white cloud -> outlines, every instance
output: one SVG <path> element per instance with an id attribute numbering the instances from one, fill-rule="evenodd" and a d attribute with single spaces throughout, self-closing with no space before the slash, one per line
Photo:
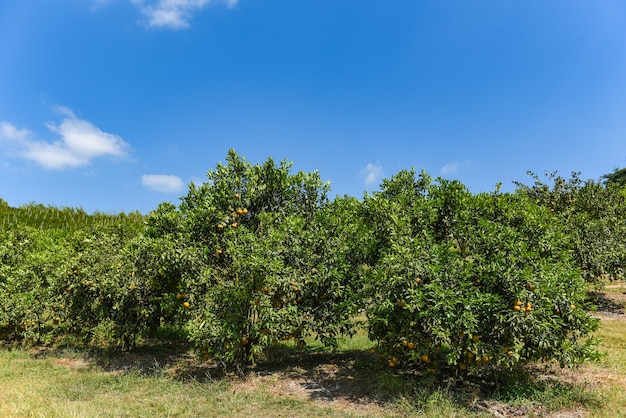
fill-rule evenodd
<path id="1" fill-rule="evenodd" d="M 155 191 L 169 193 L 182 191 L 184 187 L 184 183 L 178 176 L 172 175 L 153 174 L 151 175 L 147 174 L 142 176 L 142 185 Z"/>
<path id="2" fill-rule="evenodd" d="M 25 129 L 20 130 L 16 128 L 12 125 L 7 122 L 2 122 L 0 125 L 0 139 L 14 144 L 18 144 L 24 141 L 26 141 L 32 136 L 31 132 Z"/>
<path id="3" fill-rule="evenodd" d="M 380 163 L 372 164 L 374 163 L 368 163 L 366 167 L 358 173 L 364 178 L 365 185 L 369 186 L 378 182 L 383 178 L 384 174 L 382 166 Z"/>
<path id="4" fill-rule="evenodd" d="M 456 175 L 459 172 L 471 168 L 474 164 L 471 160 L 466 160 L 461 162 L 456 162 L 450 163 L 445 165 L 441 168 L 440 173 L 443 177 Z"/>
<path id="5" fill-rule="evenodd" d="M 47 169 L 61 169 L 89 165 L 93 159 L 106 156 L 126 157 L 129 144 L 117 135 L 104 132 L 90 122 L 77 118 L 69 108 L 57 107 L 57 112 L 64 116 L 63 120 L 58 124 L 51 123 L 45 124 L 51 132 L 58 135 L 59 139 L 53 142 L 39 141 L 32 132 L 26 129 L 19 129 L 7 122 L 1 122 L 0 127 L 0 144 L 4 144 L 11 152 L 22 158 L 33 161 Z"/>
<path id="6" fill-rule="evenodd" d="M 166 28 L 175 29 L 183 29 L 190 26 L 190 21 L 194 13 L 201 10 L 211 3 L 219 2 L 226 3 L 227 7 L 232 8 L 237 4 L 238 0 L 131 0 L 136 7 L 138 7 L 145 20 L 148 27 Z"/>

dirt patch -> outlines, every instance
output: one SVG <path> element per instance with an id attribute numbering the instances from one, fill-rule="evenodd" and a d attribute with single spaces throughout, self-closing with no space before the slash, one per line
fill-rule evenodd
<path id="1" fill-rule="evenodd" d="M 54 366 L 61 367 L 74 370 L 79 369 L 88 368 L 91 364 L 83 359 L 77 359 L 59 358 L 54 360 Z"/>
<path id="2" fill-rule="evenodd" d="M 593 316 L 603 319 L 610 320 L 626 320 L 626 292 L 619 292 L 605 290 L 592 293 L 589 294 L 589 300 L 596 306 L 597 311 L 593 313 Z M 623 285 L 619 285 L 621 289 Z"/>
<path id="3" fill-rule="evenodd" d="M 550 413 L 544 412 L 540 406 L 534 406 L 514 407 L 495 401 L 482 400 L 475 405 L 475 410 L 479 412 L 487 413 L 493 417 L 500 418 L 519 418 L 534 417 L 557 418 L 581 418 L 587 416 L 586 412 L 581 409 L 567 410 Z"/>
<path id="4" fill-rule="evenodd" d="M 353 414 L 367 416 L 389 414 L 389 407 L 385 408 L 372 400 L 369 396 L 358 397 L 351 393 L 351 388 L 358 392 L 360 388 L 353 386 L 345 386 L 341 383 L 328 384 L 328 381 L 307 378 L 308 373 L 280 372 L 269 375 L 250 375 L 236 384 L 234 390 L 247 392 L 259 389 L 266 390 L 274 396 L 283 397 L 295 397 L 312 401 L 321 406 L 331 406 L 336 409 Z"/>
<path id="5" fill-rule="evenodd" d="M 273 393 L 279 396 L 295 396 L 311 400 L 322 405 L 330 405 L 344 411 L 360 415 L 380 415 L 385 411 L 389 413 L 389 405 L 381 397 L 376 385 L 371 365 L 376 360 L 370 352 L 353 351 L 353 352 L 331 354 L 320 352 L 307 353 L 303 352 L 290 353 L 286 352 L 273 353 L 273 361 L 260 365 L 253 373 L 252 381 L 272 382 L 266 387 Z M 247 376 L 244 382 L 248 382 L 251 377 Z"/>

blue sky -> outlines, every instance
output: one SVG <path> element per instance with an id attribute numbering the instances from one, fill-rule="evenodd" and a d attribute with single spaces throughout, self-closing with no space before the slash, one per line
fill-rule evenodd
<path id="1" fill-rule="evenodd" d="M 165 201 L 178 203 L 189 182 L 201 182 L 232 147 L 252 163 L 261 163 L 269 157 L 293 161 L 295 171 L 319 171 L 322 178 L 331 182 L 332 194 L 361 196 L 402 169 L 424 169 L 434 176 L 459 179 L 474 192 L 491 191 L 498 182 L 511 191 L 513 180 L 530 181 L 525 171 L 582 172 L 582 177 L 594 179 L 626 164 L 626 1 L 606 0 L 489 0 L 313 0 L 9 0 L 0 2 L 0 197 L 13 207 L 32 202 L 112 213 L 138 210 L 146 213 Z"/>

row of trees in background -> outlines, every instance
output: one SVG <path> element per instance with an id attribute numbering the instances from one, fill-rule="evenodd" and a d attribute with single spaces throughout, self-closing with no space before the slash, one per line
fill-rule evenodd
<path id="1" fill-rule="evenodd" d="M 626 191 L 620 181 L 582 181 L 577 173 L 566 179 L 552 173 L 545 181 L 531 173 L 532 185 L 517 184 L 516 192 L 470 193 L 464 184 L 405 169 L 382 183 L 381 190 L 358 199 L 347 196 L 328 199 L 329 187 L 316 173 L 292 172 L 289 162 L 252 164 L 231 150 L 225 162 L 208 173 L 207 183 L 191 186 L 179 205 L 163 203 L 147 216 L 117 216 L 102 224 L 84 220 L 67 227 L 40 228 L 25 221 L 0 230 L 0 339 L 131 346 L 162 328 L 174 329 L 191 342 L 202 356 L 245 367 L 263 356 L 269 346 L 288 339 L 303 347 L 306 337 L 314 336 L 328 346 L 364 325 L 381 360 L 390 365 L 433 373 L 512 368 L 528 361 L 557 361 L 566 366 L 594 357 L 597 353 L 589 334 L 598 326 L 587 312 L 586 290 L 611 278 L 623 278 L 626 265 Z"/>

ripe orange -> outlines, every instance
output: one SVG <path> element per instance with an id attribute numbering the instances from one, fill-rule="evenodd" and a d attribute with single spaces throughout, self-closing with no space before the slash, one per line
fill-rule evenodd
<path id="1" fill-rule="evenodd" d="M 217 226 L 218 229 L 221 229 L 225 226 L 223 224 L 219 223 Z"/>
<path id="2" fill-rule="evenodd" d="M 241 343 L 242 345 L 246 345 L 248 342 L 248 340 L 246 336 L 243 336 L 241 339 Z"/>
<path id="3" fill-rule="evenodd" d="M 520 311 L 521 309 L 522 308 L 518 305 L 516 305 L 512 308 L 516 311 Z"/>
<path id="4" fill-rule="evenodd" d="M 415 348 L 415 344 L 412 342 L 408 342 L 407 344 L 407 348 L 411 350 L 413 350 Z"/>
<path id="5" fill-rule="evenodd" d="M 190 308 L 190 303 L 186 301 L 186 302 L 183 303 L 183 306 L 188 309 Z"/>
<path id="6" fill-rule="evenodd" d="M 244 214 L 243 213 L 243 209 L 237 209 L 236 213 L 240 215 Z"/>
<path id="7" fill-rule="evenodd" d="M 420 358 L 423 362 L 428 363 L 430 362 L 429 356 L 424 354 Z"/>
<path id="8" fill-rule="evenodd" d="M 244 208 L 242 211 L 242 212 L 244 215 L 248 213 L 248 209 Z"/>
<path id="9" fill-rule="evenodd" d="M 484 356 L 483 354 L 482 359 L 484 363 L 488 363 L 490 360 L 489 356 L 485 355 Z"/>
<path id="10" fill-rule="evenodd" d="M 239 193 L 235 193 L 234 196 L 235 198 L 239 199 L 240 197 Z"/>
<path id="11" fill-rule="evenodd" d="M 233 228 L 237 228 L 238 224 L 237 226 L 237 223 L 232 223 L 231 226 Z"/>
<path id="12" fill-rule="evenodd" d="M 217 254 L 221 254 L 224 252 L 220 249 L 218 249 L 217 252 Z"/>

